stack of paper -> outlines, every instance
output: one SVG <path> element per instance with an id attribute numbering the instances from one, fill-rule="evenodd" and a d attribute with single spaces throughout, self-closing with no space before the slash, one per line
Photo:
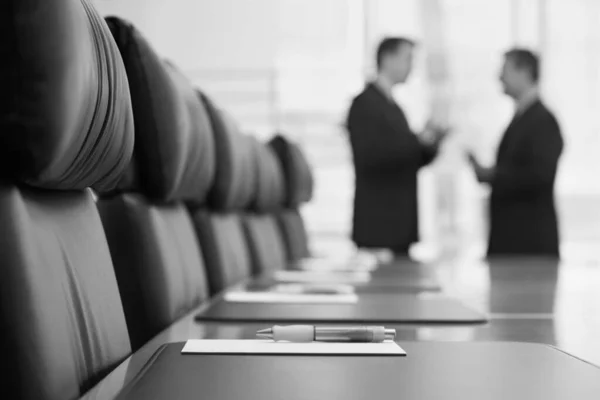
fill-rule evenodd
<path id="1" fill-rule="evenodd" d="M 276 342 L 268 340 L 188 340 L 181 351 L 182 354 L 305 354 L 314 355 L 318 354 L 327 355 L 373 355 L 396 356 L 406 356 L 406 352 L 399 345 L 392 341 L 388 341 L 379 343 L 361 343 L 323 342 L 294 343 L 290 342 Z"/>
<path id="2" fill-rule="evenodd" d="M 307 271 L 336 272 L 334 271 L 349 272 L 360 272 L 362 271 L 367 272 L 374 271 L 377 267 L 376 262 L 361 262 L 357 260 L 356 261 L 329 259 L 316 259 L 305 259 L 296 264 L 300 269 Z"/>
<path id="3" fill-rule="evenodd" d="M 370 281 L 371 277 L 370 273 L 362 271 L 348 272 L 331 272 L 297 271 L 280 270 L 274 272 L 274 279 L 281 282 L 301 282 L 324 283 L 352 284 L 361 283 L 366 283 Z"/>
<path id="4" fill-rule="evenodd" d="M 330 295 L 335 294 L 348 294 L 355 293 L 354 287 L 350 285 L 321 283 L 281 283 L 275 285 L 268 289 L 268 291 L 280 293 L 299 294 L 326 294 Z"/>
<path id="5" fill-rule="evenodd" d="M 353 304 L 358 302 L 358 296 L 352 293 L 350 294 L 297 294 L 270 292 L 257 292 L 235 291 L 231 291 L 224 294 L 224 300 L 229 302 L 248 303 L 292 303 L 303 304 L 310 303 L 333 304 Z"/>

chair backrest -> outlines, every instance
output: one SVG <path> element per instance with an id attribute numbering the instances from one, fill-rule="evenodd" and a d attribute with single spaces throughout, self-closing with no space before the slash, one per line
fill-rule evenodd
<path id="1" fill-rule="evenodd" d="M 284 177 L 285 189 L 284 204 L 286 208 L 298 208 L 303 204 L 308 202 L 312 199 L 314 187 L 314 179 L 310 165 L 306 157 L 299 146 L 283 135 L 279 134 L 273 137 L 268 143 L 276 155 L 279 162 Z"/>
<path id="2" fill-rule="evenodd" d="M 129 81 L 135 126 L 135 144 L 133 161 L 127 175 L 113 194 L 101 197 L 98 203 L 110 248 L 128 325 L 133 348 L 137 349 L 173 322 L 199 305 L 208 297 L 208 292 L 202 256 L 190 216 L 184 202 L 203 204 L 214 177 L 215 166 L 214 149 L 209 119 L 190 82 L 173 66 L 162 60 L 137 30 L 128 22 L 113 17 L 106 18 L 123 58 Z"/>
<path id="3" fill-rule="evenodd" d="M 246 215 L 244 222 L 249 247 L 253 262 L 253 270 L 255 274 L 267 273 L 272 271 L 286 268 L 287 262 L 285 251 L 285 247 L 281 233 L 277 225 L 276 215 L 280 211 L 283 198 L 285 194 L 283 176 L 275 155 L 270 147 L 254 139 L 255 163 L 257 170 L 257 180 L 256 193 L 251 205 L 252 211 Z"/>
<path id="4" fill-rule="evenodd" d="M 308 161 L 299 146 L 282 135 L 277 135 L 269 141 L 269 145 L 276 154 L 285 178 L 285 187 L 284 206 L 277 216 L 278 223 L 285 243 L 288 262 L 295 262 L 311 256 L 309 241 L 304 221 L 300 212 L 300 207 L 312 199 L 314 184 L 312 172 Z"/>
<path id="5" fill-rule="evenodd" d="M 133 124 L 130 99 L 125 71 L 119 52 L 105 23 L 88 0 L 8 0 L 2 4 L 0 14 L 0 181 L 0 338 L 0 397 L 37 400 L 77 399 L 131 352 L 126 324 L 108 247 L 90 187 L 100 192 L 113 188 L 129 162 L 133 148 Z"/>
<path id="6" fill-rule="evenodd" d="M 219 109 L 206 95 L 199 92 L 198 95 L 205 106 L 210 118 L 214 137 L 216 153 L 216 176 L 208 197 L 208 204 L 204 207 L 192 207 L 196 230 L 202 246 L 211 293 L 215 294 L 232 285 L 239 283 L 251 275 L 251 262 L 242 225 L 242 217 L 254 193 L 256 176 L 250 138 L 241 134 L 232 118 Z"/>
<path id="7" fill-rule="evenodd" d="M 292 209 L 286 208 L 281 210 L 277 213 L 276 220 L 282 236 L 285 247 L 286 255 L 288 262 L 293 263 L 309 258 L 313 255 L 310 249 L 309 239 L 304 220 L 299 209 L 295 208 Z"/>

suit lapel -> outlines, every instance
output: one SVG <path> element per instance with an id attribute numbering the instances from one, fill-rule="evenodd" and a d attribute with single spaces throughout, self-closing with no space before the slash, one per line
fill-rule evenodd
<path id="1" fill-rule="evenodd" d="M 410 130 L 405 114 L 400 106 L 396 102 L 388 98 L 374 83 L 370 83 L 369 90 L 373 92 L 373 97 L 377 98 L 377 100 L 383 114 L 391 129 L 395 131 L 399 130 L 406 131 Z"/>
<path id="2" fill-rule="evenodd" d="M 516 123 L 519 116 L 515 115 L 509 124 L 504 133 L 499 145 L 497 155 L 497 159 L 500 160 L 506 152 L 506 150 L 511 139 L 512 134 L 514 134 Z"/>
<path id="3" fill-rule="evenodd" d="M 540 104 L 540 100 L 536 100 L 526 109 L 523 112 L 515 114 L 513 118 L 506 129 L 502 139 L 498 148 L 497 159 L 500 160 L 508 151 L 512 145 L 515 141 L 519 140 L 519 127 L 524 123 Z"/>

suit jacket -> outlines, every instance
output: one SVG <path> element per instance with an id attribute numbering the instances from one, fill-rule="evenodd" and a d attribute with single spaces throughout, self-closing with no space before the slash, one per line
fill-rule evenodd
<path id="1" fill-rule="evenodd" d="M 559 256 L 559 239 L 558 224 L 554 201 L 554 186 L 558 163 L 563 147 L 563 141 L 558 123 L 552 113 L 538 100 L 513 119 L 506 131 L 498 149 L 495 173 L 491 186 L 490 213 L 490 230 L 488 255 L 542 255 Z"/>
<path id="2" fill-rule="evenodd" d="M 423 146 L 411 130 L 403 111 L 396 103 L 386 97 L 382 91 L 374 84 L 370 84 L 353 101 L 348 115 L 347 124 L 354 162 L 355 176 L 355 190 L 352 237 L 357 246 L 369 248 L 390 248 L 396 250 L 407 251 L 410 244 L 418 240 L 417 189 L 417 173 L 419 168 L 433 160 L 437 149 L 433 147 Z"/>

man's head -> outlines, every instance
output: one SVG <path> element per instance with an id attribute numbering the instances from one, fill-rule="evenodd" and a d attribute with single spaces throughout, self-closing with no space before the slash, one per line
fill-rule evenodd
<path id="1" fill-rule="evenodd" d="M 505 53 L 505 59 L 500 78 L 503 85 L 504 92 L 508 95 L 514 98 L 518 98 L 532 87 L 537 85 L 539 78 L 539 57 L 529 50 L 516 48 L 512 49 Z"/>
<path id="2" fill-rule="evenodd" d="M 386 76 L 393 84 L 404 83 L 407 79 L 412 69 L 413 55 L 413 51 L 415 46 L 415 42 L 406 38 L 396 37 L 390 37 L 382 40 L 377 49 L 377 63 L 378 73 Z"/>

